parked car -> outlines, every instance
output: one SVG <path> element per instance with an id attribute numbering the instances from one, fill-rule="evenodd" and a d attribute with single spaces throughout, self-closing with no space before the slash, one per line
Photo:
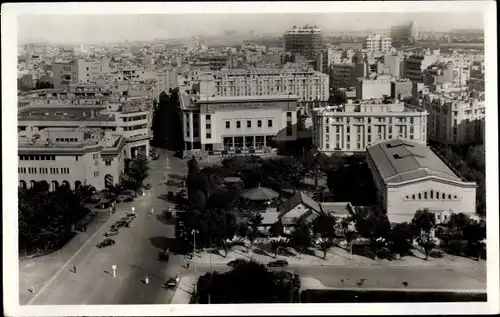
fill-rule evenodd
<path id="1" fill-rule="evenodd" d="M 90 204 L 91 203 L 96 203 L 100 202 L 101 198 L 97 196 L 93 196 L 84 200 L 84 203 Z"/>
<path id="2" fill-rule="evenodd" d="M 266 265 L 269 267 L 284 267 L 288 266 L 288 262 L 285 260 L 277 260 L 270 262 Z"/>
<path id="3" fill-rule="evenodd" d="M 172 288 L 176 287 L 177 286 L 177 282 L 176 278 L 169 278 L 166 283 L 165 283 L 167 287 Z"/>
<path id="4" fill-rule="evenodd" d="M 152 160 L 158 160 L 159 159 L 159 155 L 157 154 L 155 155 L 153 155 L 151 156 Z"/>
<path id="5" fill-rule="evenodd" d="M 151 189 L 151 185 L 150 184 L 146 184 L 142 187 L 145 187 L 143 188 L 147 190 Z"/>
<path id="6" fill-rule="evenodd" d="M 236 259 L 234 260 L 233 260 L 227 263 L 228 266 L 235 267 L 242 264 L 247 263 L 248 261 L 244 259 Z"/>
<path id="7" fill-rule="evenodd" d="M 138 189 L 137 192 L 138 195 L 141 196 L 144 194 L 144 191 L 140 189 Z"/>
<path id="8" fill-rule="evenodd" d="M 118 227 L 117 227 L 114 225 L 113 224 L 110 228 L 110 232 L 118 232 Z"/>
<path id="9" fill-rule="evenodd" d="M 137 195 L 137 194 L 134 190 L 128 189 L 127 189 L 121 192 L 122 197 L 123 196 L 131 196 L 135 198 Z"/>
<path id="10" fill-rule="evenodd" d="M 123 220 L 118 221 L 116 224 L 115 224 L 117 228 L 125 227 L 127 226 L 127 222 Z"/>
<path id="11" fill-rule="evenodd" d="M 106 237 L 115 236 L 113 235 L 118 235 L 119 232 L 118 229 L 114 231 L 111 231 L 107 232 L 103 235 Z"/>
<path id="12" fill-rule="evenodd" d="M 96 246 L 99 248 L 103 248 L 105 247 L 114 245 L 116 243 L 113 239 L 109 239 L 109 238 L 104 240 Z"/>
<path id="13" fill-rule="evenodd" d="M 171 180 L 169 180 L 165 183 L 169 186 L 173 186 L 177 184 L 173 181 Z"/>
<path id="14" fill-rule="evenodd" d="M 132 196 L 126 195 L 121 195 L 117 197 L 116 202 L 130 202 L 134 201 L 134 198 Z"/>

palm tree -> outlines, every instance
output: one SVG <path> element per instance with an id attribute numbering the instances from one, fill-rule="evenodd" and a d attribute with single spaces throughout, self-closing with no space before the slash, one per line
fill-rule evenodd
<path id="1" fill-rule="evenodd" d="M 248 234 L 247 238 L 248 238 L 250 242 L 250 246 L 249 249 L 251 253 L 251 257 L 253 257 L 253 252 L 252 250 L 253 244 L 259 233 L 258 227 L 262 224 L 263 218 L 261 214 L 257 212 L 257 213 L 252 214 L 249 219 L 250 230 L 248 230 Z"/>
<path id="2" fill-rule="evenodd" d="M 430 253 L 435 246 L 436 242 L 432 235 L 434 229 L 436 224 L 435 215 L 426 209 L 421 209 L 416 212 L 412 221 L 412 225 L 414 229 L 420 232 L 420 236 L 417 240 L 420 246 L 424 249 L 425 253 L 425 260 L 427 260 Z"/>

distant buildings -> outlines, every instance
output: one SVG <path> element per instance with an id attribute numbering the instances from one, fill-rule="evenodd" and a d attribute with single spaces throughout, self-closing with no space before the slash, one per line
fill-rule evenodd
<path id="1" fill-rule="evenodd" d="M 465 181 L 444 162 L 427 146 L 412 141 L 402 140 L 390 140 L 378 143 L 368 148 L 366 152 L 367 162 L 372 174 L 377 192 L 378 201 L 381 207 L 386 213 L 391 223 L 411 222 L 414 215 L 418 210 L 426 209 L 434 214 L 437 223 L 447 222 L 452 214 L 462 213 L 476 219 L 476 183 Z"/>
<path id="2" fill-rule="evenodd" d="M 280 143 L 284 144 L 288 141 L 294 141 L 297 137 L 297 107 L 298 97 L 290 95 L 256 96 L 218 96 L 214 97 L 189 94 L 180 88 L 179 97 L 185 150 L 201 150 L 209 153 L 213 151 L 231 153 L 262 153 L 263 149 L 276 148 Z"/>
<path id="3" fill-rule="evenodd" d="M 314 26 L 307 26 L 302 27 L 297 27 L 295 26 L 291 29 L 286 31 L 284 35 L 284 39 L 285 49 L 287 52 L 296 53 L 304 56 L 309 59 L 315 59 L 317 54 L 319 53 L 322 48 L 323 40 L 322 30 Z"/>
<path id="4" fill-rule="evenodd" d="M 397 101 L 393 103 L 385 103 L 378 100 L 354 103 L 350 102 L 342 106 L 315 108 L 312 115 L 313 127 L 313 144 L 321 151 L 326 153 L 341 152 L 355 152 L 364 151 L 368 147 L 379 142 L 397 138 L 415 141 L 422 144 L 426 144 L 427 121 L 427 113 L 418 111 L 410 108 L 406 108 L 404 104 Z"/>
<path id="5" fill-rule="evenodd" d="M 388 52 L 392 47 L 392 40 L 389 36 L 381 34 L 370 34 L 365 38 L 363 47 L 366 51 L 371 52 Z"/>
<path id="6" fill-rule="evenodd" d="M 92 59 L 74 59 L 73 61 L 65 63 L 54 63 L 52 67 L 54 88 L 56 89 L 65 87 L 70 84 L 79 84 L 94 83 L 98 78 L 104 74 L 110 74 L 109 59 L 103 58 L 102 60 Z"/>
<path id="7" fill-rule="evenodd" d="M 405 77 L 415 82 L 423 83 L 424 79 L 424 70 L 428 68 L 431 65 L 435 63 L 439 60 L 439 56 L 435 54 L 418 54 L 409 56 L 405 60 Z"/>
<path id="8" fill-rule="evenodd" d="M 412 22 L 410 25 L 410 39 L 413 43 L 414 42 L 419 40 L 419 32 L 418 27 L 416 22 Z"/>

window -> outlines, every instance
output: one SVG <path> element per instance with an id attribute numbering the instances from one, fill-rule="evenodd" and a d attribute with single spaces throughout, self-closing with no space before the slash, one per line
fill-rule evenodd
<path id="1" fill-rule="evenodd" d="M 209 130 L 211 129 L 211 124 L 209 123 L 206 124 L 206 129 Z"/>
<path id="2" fill-rule="evenodd" d="M 206 121 L 211 120 L 211 115 L 206 115 L 206 120 L 208 120 Z"/>
<path id="3" fill-rule="evenodd" d="M 206 137 L 207 139 L 211 139 L 211 133 L 206 133 Z"/>
<path id="4" fill-rule="evenodd" d="M 346 138 L 347 142 L 350 142 L 350 135 L 347 135 L 347 140 Z"/>
<path id="5" fill-rule="evenodd" d="M 226 129 L 230 129 L 230 121 L 225 121 L 225 125 Z"/>
<path id="6" fill-rule="evenodd" d="M 346 128 L 346 132 L 349 133 L 350 133 L 350 126 L 347 126 Z"/>
<path id="7" fill-rule="evenodd" d="M 329 126 L 327 126 L 325 127 L 326 133 L 329 133 Z"/>
<path id="8" fill-rule="evenodd" d="M 262 121 L 261 120 L 257 120 L 257 127 L 261 128 L 262 126 Z"/>
<path id="9" fill-rule="evenodd" d="M 268 127 L 272 127 L 273 126 L 273 122 L 271 118 L 269 121 L 268 119 Z"/>
<path id="10" fill-rule="evenodd" d="M 428 196 L 426 191 L 424 194 L 424 199 L 428 199 Z"/>
<path id="11" fill-rule="evenodd" d="M 100 171 L 94 171 L 94 177 L 98 177 L 100 173 Z"/>
<path id="12" fill-rule="evenodd" d="M 287 112 L 287 118 L 292 118 L 292 112 Z"/>
<path id="13" fill-rule="evenodd" d="M 105 164 L 106 166 L 110 166 L 112 161 L 111 159 L 107 159 L 106 161 L 105 159 Z"/>
<path id="14" fill-rule="evenodd" d="M 247 128 L 251 128 L 251 120 L 247 120 Z"/>
<path id="15" fill-rule="evenodd" d="M 239 128 L 237 129 L 241 128 L 241 122 L 240 121 L 236 121 L 236 128 Z"/>
<path id="16" fill-rule="evenodd" d="M 329 143 L 326 143 L 326 149 L 329 149 Z"/>

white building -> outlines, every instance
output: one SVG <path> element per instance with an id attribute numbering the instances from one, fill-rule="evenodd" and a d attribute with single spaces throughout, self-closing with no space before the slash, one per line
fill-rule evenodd
<path id="1" fill-rule="evenodd" d="M 61 185 L 74 189 L 81 185 L 93 185 L 98 191 L 108 186 L 117 184 L 124 170 L 124 160 L 126 156 L 125 149 L 125 139 L 118 133 L 99 129 L 79 128 L 47 128 L 39 131 L 26 130 L 18 133 L 18 150 L 19 160 L 18 170 L 20 187 L 27 188 L 33 186 L 33 182 L 45 181 L 50 185 L 50 189 L 54 190 Z"/>
<path id="2" fill-rule="evenodd" d="M 251 96 L 292 95 L 297 96 L 302 100 L 329 100 L 329 75 L 317 72 L 310 68 L 284 67 L 286 68 L 246 69 L 226 69 L 216 72 L 206 72 L 199 76 L 199 92 L 208 96 L 228 96 L 226 97 Z"/>
<path id="3" fill-rule="evenodd" d="M 265 148 L 275 148 L 277 144 L 297 140 L 297 106 L 298 96 L 250 96 L 228 97 L 208 97 L 193 95 L 180 92 L 180 104 L 185 150 L 223 151 L 252 150 L 261 150 Z"/>
<path id="4" fill-rule="evenodd" d="M 359 100 L 380 99 L 391 96 L 391 75 L 383 75 L 372 79 L 362 78 L 358 78 L 355 85 L 356 91 L 356 98 Z"/>
<path id="5" fill-rule="evenodd" d="M 365 38 L 364 43 L 364 49 L 369 52 L 387 52 L 391 50 L 392 46 L 392 41 L 391 37 L 388 36 L 383 34 L 370 34 Z"/>
<path id="6" fill-rule="evenodd" d="M 375 143 L 397 138 L 411 140 L 426 145 L 427 113 L 413 110 L 415 109 L 406 108 L 404 104 L 399 102 L 388 104 L 381 101 L 370 101 L 368 102 L 354 103 L 350 102 L 346 105 L 333 107 L 315 108 L 312 115 L 313 127 L 313 143 L 319 150 L 328 154 L 335 152 L 361 152 Z"/>
<path id="7" fill-rule="evenodd" d="M 414 82 L 423 83 L 424 77 L 424 70 L 433 64 L 439 61 L 439 56 L 435 54 L 425 54 L 421 55 L 411 55 L 406 58 L 404 63 L 405 67 L 404 76 Z"/>
<path id="8" fill-rule="evenodd" d="M 368 165 L 372 174 L 380 206 L 386 213 L 391 223 L 411 222 L 416 211 L 426 209 L 435 214 L 437 223 L 446 222 L 452 214 L 462 213 L 476 219 L 476 183 L 466 182 L 452 170 L 426 145 L 402 140 L 389 140 L 369 147 L 366 152 Z"/>
<path id="9" fill-rule="evenodd" d="M 426 94 L 419 100 L 419 106 L 414 108 L 429 112 L 427 133 L 428 139 L 436 142 L 453 145 L 479 143 L 484 141 L 485 131 L 485 110 L 486 112 L 484 93 L 465 91 L 460 91 L 456 92 L 450 92 Z M 410 104 L 406 106 L 412 107 Z"/>

